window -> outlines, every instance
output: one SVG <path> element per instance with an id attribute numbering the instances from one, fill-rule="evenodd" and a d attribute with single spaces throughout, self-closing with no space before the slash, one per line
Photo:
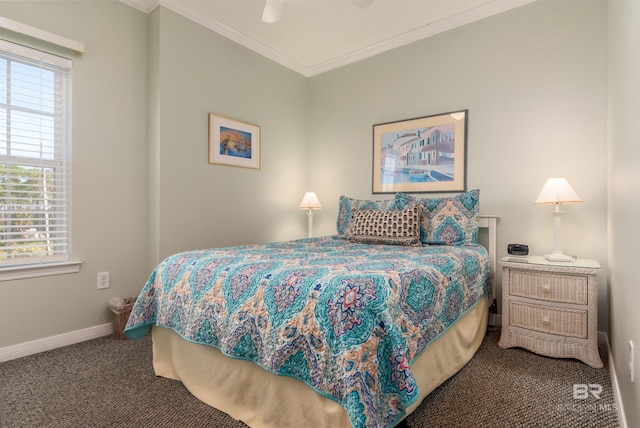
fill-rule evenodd
<path id="1" fill-rule="evenodd" d="M 70 88 L 71 60 L 0 40 L 0 267 L 67 262 L 70 257 L 70 176 L 69 166 L 70 140 L 69 120 L 70 116 Z"/>

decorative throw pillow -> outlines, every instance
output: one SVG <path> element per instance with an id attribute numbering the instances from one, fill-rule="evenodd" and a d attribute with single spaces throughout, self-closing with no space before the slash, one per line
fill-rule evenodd
<path id="1" fill-rule="evenodd" d="M 339 203 L 339 208 L 337 220 L 337 233 L 339 237 L 344 238 L 352 218 L 352 213 L 356 210 L 389 211 L 397 208 L 397 203 L 396 199 L 375 201 L 371 200 L 360 200 L 351 198 L 344 196 L 340 196 Z"/>
<path id="2" fill-rule="evenodd" d="M 404 206 L 411 203 L 415 203 L 423 206 L 420 230 L 422 244 L 438 245 L 467 245 L 477 243 L 479 206 L 479 190 L 475 189 L 458 195 L 454 197 L 430 198 L 419 198 L 399 192 L 396 197 L 399 206 Z"/>
<path id="3" fill-rule="evenodd" d="M 362 210 L 358 209 L 353 211 L 350 223 L 346 233 L 347 238 L 351 241 L 370 244 L 378 244 L 412 246 L 421 246 L 420 235 L 421 206 L 414 204 L 407 204 L 405 208 L 401 210 L 392 210 L 384 211 L 368 209 Z"/>

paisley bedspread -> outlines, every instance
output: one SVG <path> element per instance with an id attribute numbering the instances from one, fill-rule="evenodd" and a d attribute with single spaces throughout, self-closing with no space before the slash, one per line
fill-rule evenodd
<path id="1" fill-rule="evenodd" d="M 147 334 L 153 324 L 173 330 L 189 341 L 216 347 L 229 356 L 253 361 L 272 373 L 298 378 L 321 394 L 338 402 L 344 407 L 354 427 L 390 427 L 404 415 L 404 411 L 419 395 L 410 364 L 432 341 L 489 292 L 489 269 L 487 251 L 479 245 L 409 247 L 357 244 L 333 236 L 267 244 L 192 251 L 170 256 L 157 266 L 142 290 L 129 318 L 125 333 L 133 340 Z"/>

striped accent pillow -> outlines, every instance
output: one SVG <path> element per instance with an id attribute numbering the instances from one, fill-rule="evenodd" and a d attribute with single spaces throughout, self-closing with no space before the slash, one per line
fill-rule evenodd
<path id="1" fill-rule="evenodd" d="M 395 210 L 381 211 L 369 209 L 363 210 L 353 210 L 346 236 L 350 241 L 369 244 L 399 245 L 406 246 L 420 246 L 420 223 L 422 212 L 421 206 L 416 204 L 407 204 L 403 210 Z"/>

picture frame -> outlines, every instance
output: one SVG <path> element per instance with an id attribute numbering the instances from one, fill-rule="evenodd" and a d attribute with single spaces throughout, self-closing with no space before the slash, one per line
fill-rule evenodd
<path id="1" fill-rule="evenodd" d="M 468 109 L 434 115 L 373 125 L 373 171 L 372 175 L 373 193 L 391 193 L 402 192 L 406 193 L 433 192 L 466 192 L 466 154 Z"/>
<path id="2" fill-rule="evenodd" d="M 260 170 L 260 154 L 261 150 L 260 131 L 260 127 L 257 125 L 246 123 L 211 113 L 209 115 L 209 145 L 208 160 L 210 164 L 232 166 L 256 169 Z"/>

